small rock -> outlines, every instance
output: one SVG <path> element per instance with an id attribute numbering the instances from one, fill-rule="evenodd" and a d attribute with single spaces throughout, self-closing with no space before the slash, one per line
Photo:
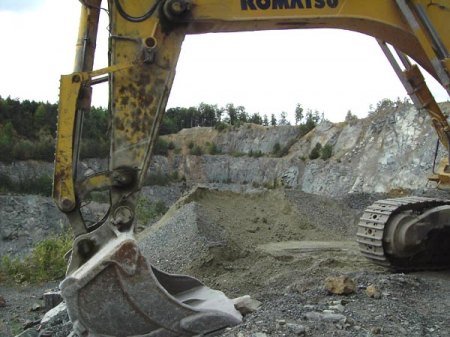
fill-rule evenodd
<path id="1" fill-rule="evenodd" d="M 6 301 L 1 295 L 0 298 L 0 307 L 6 307 Z"/>
<path id="2" fill-rule="evenodd" d="M 347 317 L 341 314 L 327 313 L 309 312 L 305 314 L 306 319 L 313 321 L 320 321 L 339 322 L 345 322 Z"/>
<path id="3" fill-rule="evenodd" d="M 33 320 L 35 321 L 30 320 L 26 320 L 24 323 L 24 329 L 27 329 L 37 325 L 40 323 L 40 319 L 38 320 Z"/>
<path id="4" fill-rule="evenodd" d="M 345 322 L 346 318 L 347 317 L 341 314 L 324 314 L 323 319 L 324 321 L 337 322 Z"/>
<path id="5" fill-rule="evenodd" d="M 39 335 L 38 331 L 37 330 L 33 328 L 30 328 L 24 331 L 20 334 L 15 337 L 38 337 Z"/>
<path id="6" fill-rule="evenodd" d="M 282 319 L 278 320 L 275 321 L 279 324 L 277 325 L 281 325 L 280 326 L 286 325 L 286 320 Z"/>
<path id="7" fill-rule="evenodd" d="M 292 323 L 287 323 L 286 326 L 292 333 L 298 336 L 302 336 L 305 335 L 306 331 L 305 327 L 303 325 Z"/>
<path id="8" fill-rule="evenodd" d="M 335 304 L 337 305 L 333 305 L 329 307 L 331 310 L 340 312 L 344 312 L 345 308 L 342 304 Z"/>
<path id="9" fill-rule="evenodd" d="M 383 330 L 379 327 L 374 327 L 372 328 L 371 329 L 371 333 L 375 335 L 377 335 L 381 333 L 382 331 Z"/>
<path id="10" fill-rule="evenodd" d="M 253 299 L 248 295 L 244 295 L 246 296 L 239 297 L 232 300 L 235 307 L 242 315 L 246 315 L 255 311 L 258 310 L 262 303 L 260 301 Z"/>
<path id="11" fill-rule="evenodd" d="M 30 311 L 37 311 L 41 309 L 42 308 L 40 304 L 38 303 L 33 303 L 32 307 L 31 307 Z"/>
<path id="12" fill-rule="evenodd" d="M 43 296 L 45 305 L 45 309 L 46 311 L 50 310 L 55 307 L 60 303 L 62 302 L 62 297 L 60 291 L 50 291 L 43 294 Z"/>
<path id="13" fill-rule="evenodd" d="M 249 336 L 251 337 L 267 337 L 267 334 L 258 332 L 257 333 L 253 333 L 253 334 Z"/>
<path id="14" fill-rule="evenodd" d="M 374 285 L 369 285 L 366 289 L 366 293 L 368 297 L 378 299 L 382 298 L 381 297 L 381 293 L 379 289 Z"/>
<path id="15" fill-rule="evenodd" d="M 325 281 L 325 286 L 329 293 L 340 295 L 347 294 L 349 294 L 355 292 L 356 286 L 355 282 L 347 276 L 340 276 L 336 277 L 327 277 Z"/>
<path id="16" fill-rule="evenodd" d="M 63 320 L 64 315 L 66 315 L 66 305 L 63 301 L 61 303 L 52 309 L 47 312 L 42 319 L 41 322 L 43 325 L 56 320 Z"/>

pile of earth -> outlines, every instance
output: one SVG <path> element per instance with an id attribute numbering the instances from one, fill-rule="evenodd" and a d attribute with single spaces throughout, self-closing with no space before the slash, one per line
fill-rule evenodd
<path id="1" fill-rule="evenodd" d="M 198 187 L 184 196 L 175 203 L 161 220 L 139 234 L 140 249 L 152 264 L 166 271 L 187 274 L 197 277 L 213 288 L 222 290 L 231 298 L 248 295 L 262 303 L 259 309 L 245 316 L 242 324 L 224 331 L 222 336 L 231 337 L 302 336 L 450 336 L 448 316 L 450 309 L 450 274 L 446 272 L 428 272 L 408 274 L 396 274 L 370 263 L 359 254 L 355 241 L 356 225 L 362 210 L 382 195 L 351 195 L 339 200 L 304 193 L 297 190 L 257 190 L 236 191 Z M 43 312 L 30 312 L 33 302 L 41 303 L 42 289 L 56 286 L 54 284 L 22 288 L 23 295 L 14 287 L 0 286 L 0 296 L 5 299 L 6 305 L 0 309 L 4 323 L 0 329 L 6 337 L 11 329 L 10 320 L 22 325 L 37 319 Z M 45 334 L 57 337 L 65 337 L 70 329 L 66 314 L 62 313 L 57 324 L 30 327 L 26 333 L 31 337 Z M 346 275 L 354 284 L 353 291 L 345 296 L 328 292 L 324 286 L 325 278 Z M 372 284 L 377 291 L 377 296 L 371 298 L 365 291 Z"/>

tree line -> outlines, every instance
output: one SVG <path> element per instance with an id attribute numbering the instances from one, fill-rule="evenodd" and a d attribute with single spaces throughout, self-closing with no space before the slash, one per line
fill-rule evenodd
<path id="1" fill-rule="evenodd" d="M 54 156 L 58 105 L 54 103 L 6 98 L 0 97 L 0 161 L 9 162 L 16 160 L 27 160 L 31 159 L 49 161 L 54 161 Z M 278 118 L 273 113 L 269 116 L 246 112 L 245 107 L 230 103 L 223 107 L 211 104 L 202 103 L 195 107 L 178 107 L 167 109 L 161 124 L 160 135 L 176 133 L 184 128 L 201 127 L 214 127 L 220 130 L 230 126 L 238 126 L 244 123 L 252 123 L 265 126 L 290 125 L 286 112 L 282 112 Z M 92 107 L 89 113 L 85 114 L 84 118 L 81 149 L 81 158 L 98 158 L 107 157 L 109 150 L 109 113 L 107 109 L 100 107 Z M 297 104 L 295 111 L 295 124 L 301 128 L 303 135 L 308 132 L 323 119 L 323 115 L 308 108 L 305 112 L 301 105 Z"/>

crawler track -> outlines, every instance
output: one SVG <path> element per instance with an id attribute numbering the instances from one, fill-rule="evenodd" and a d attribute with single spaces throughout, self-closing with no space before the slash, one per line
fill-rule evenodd
<path id="1" fill-rule="evenodd" d="M 387 228 L 391 225 L 392 217 L 400 213 L 411 211 L 418 215 L 432 208 L 445 205 L 450 205 L 450 200 L 446 200 L 418 197 L 403 197 L 405 198 L 388 199 L 377 201 L 366 209 L 360 219 L 358 226 L 357 239 L 362 255 L 369 259 L 375 263 L 395 270 L 408 271 L 428 269 L 439 269 L 449 267 L 449 249 L 440 247 L 439 250 L 443 250 L 442 256 L 436 259 L 436 249 L 426 257 L 422 256 L 418 257 L 400 258 L 387 254 L 385 250 L 386 242 L 393 239 L 386 237 Z M 441 245 L 449 246 L 448 242 Z"/>

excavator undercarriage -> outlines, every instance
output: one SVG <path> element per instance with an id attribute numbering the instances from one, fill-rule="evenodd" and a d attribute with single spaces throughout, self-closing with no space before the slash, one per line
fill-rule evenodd
<path id="1" fill-rule="evenodd" d="M 448 243 L 450 239 L 450 200 L 443 200 L 420 197 L 406 197 L 404 198 L 388 199 L 377 201 L 365 210 L 358 224 L 357 240 L 362 254 L 377 264 L 400 271 L 411 271 L 416 270 L 450 268 L 450 247 Z"/>
<path id="2" fill-rule="evenodd" d="M 233 302 L 222 293 L 211 289 L 192 277 L 164 273 L 156 268 L 141 255 L 134 237 L 134 223 L 136 202 L 148 170 L 153 149 L 175 74 L 175 70 L 182 43 L 186 34 L 310 28 L 329 28 L 346 29 L 370 35 L 376 38 L 417 107 L 427 112 L 442 144 L 449 150 L 450 129 L 447 119 L 430 93 L 417 66 L 411 63 L 411 58 L 425 69 L 449 91 L 450 6 L 447 1 L 397 0 L 364 1 L 356 0 L 310 1 L 196 0 L 104 0 L 109 18 L 109 66 L 99 70 L 93 69 L 99 17 L 103 0 L 80 0 L 82 4 L 74 72 L 61 78 L 53 196 L 59 209 L 67 215 L 75 236 L 66 278 L 61 284 L 62 294 L 67 303 L 69 315 L 79 336 L 99 337 L 114 336 L 146 337 L 211 336 L 241 321 L 241 315 L 234 309 Z M 377 263 L 403 270 L 434 268 L 448 264 L 450 202 L 423 198 L 403 198 L 379 201 L 366 210 L 359 224 L 358 239 L 363 254 Z M 108 81 L 111 139 L 109 168 L 83 178 L 77 173 L 83 117 L 90 110 L 92 85 Z M 88 224 L 81 210 L 91 192 L 109 191 L 110 208 L 104 218 L 92 225 Z M 431 178 L 442 186 L 450 183 L 449 159 L 445 157 Z M 398 57 L 394 56 L 388 44 L 394 47 Z M 397 63 L 399 57 L 404 69 Z"/>

